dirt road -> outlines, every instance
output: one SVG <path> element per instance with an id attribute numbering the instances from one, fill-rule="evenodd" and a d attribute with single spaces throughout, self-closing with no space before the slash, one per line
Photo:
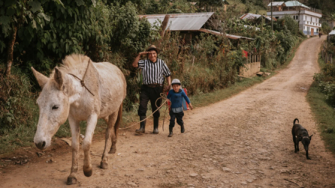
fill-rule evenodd
<path id="1" fill-rule="evenodd" d="M 151 134 L 152 126 L 148 125 L 147 134 L 140 136 L 134 136 L 134 128 L 120 133 L 117 154 L 110 161 L 109 169 L 105 170 L 98 168 L 104 143 L 102 140 L 93 144 L 92 151 L 93 177 L 87 178 L 81 172 L 78 178 L 79 184 L 70 186 L 65 185 L 67 176 L 69 175 L 71 163 L 71 153 L 53 156 L 54 163 L 39 162 L 41 163 L 28 164 L 5 174 L 0 174 L 0 187 L 135 187 L 213 187 L 307 187 L 335 187 L 335 160 L 331 153 L 325 150 L 324 144 L 319 135 L 308 104 L 305 98 L 308 89 L 312 82 L 312 75 L 319 70 L 317 63 L 317 56 L 322 39 L 312 38 L 302 43 L 290 65 L 279 73 L 266 81 L 231 98 L 205 107 L 186 112 L 185 118 L 186 132 L 181 135 L 179 125 L 176 125 L 173 138 L 168 138 L 167 125 L 164 132 L 160 131 L 158 135 Z M 299 118 L 301 124 L 308 129 L 310 134 L 315 133 L 312 139 L 310 147 L 310 156 L 312 160 L 306 160 L 305 153 L 300 143 L 300 153 L 295 153 L 291 133 L 293 118 Z M 78 163 L 82 166 L 83 160 Z"/>

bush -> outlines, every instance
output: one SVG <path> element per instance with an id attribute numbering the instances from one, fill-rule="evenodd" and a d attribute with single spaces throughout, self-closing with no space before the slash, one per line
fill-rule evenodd
<path id="1" fill-rule="evenodd" d="M 319 73 L 315 74 L 313 78 L 317 82 L 321 92 L 325 94 L 327 99 L 333 105 L 335 105 L 335 65 L 333 64 L 327 64 L 322 68 L 321 73 Z"/>

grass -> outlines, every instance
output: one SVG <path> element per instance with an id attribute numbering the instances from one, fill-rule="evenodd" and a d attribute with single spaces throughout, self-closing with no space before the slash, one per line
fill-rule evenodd
<path id="1" fill-rule="evenodd" d="M 314 81 L 309 90 L 307 96 L 307 101 L 309 102 L 314 118 L 317 123 L 320 134 L 325 143 L 327 149 L 329 149 L 334 155 L 335 153 L 335 109 L 330 105 L 326 99 L 326 98 L 325 94 L 321 93 L 320 89 L 318 88 L 318 84 Z M 325 64 L 321 58 L 321 56 L 319 56 L 319 64 L 320 68 L 324 67 Z"/>

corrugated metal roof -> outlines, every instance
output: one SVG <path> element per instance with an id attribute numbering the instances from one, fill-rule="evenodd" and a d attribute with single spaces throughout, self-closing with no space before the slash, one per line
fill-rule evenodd
<path id="1" fill-rule="evenodd" d="M 335 35 L 335 30 L 333 30 L 328 34 L 331 35 Z"/>
<path id="2" fill-rule="evenodd" d="M 270 21 L 271 21 L 271 17 L 269 16 L 262 15 L 250 13 L 248 13 L 243 15 L 239 18 L 245 20 L 245 19 L 254 20 L 252 19 L 257 19 L 262 16 L 266 19 Z M 273 17 L 273 20 L 276 21 L 277 21 L 277 19 Z"/>
<path id="3" fill-rule="evenodd" d="M 175 14 L 169 14 L 170 16 L 168 24 L 166 28 L 166 30 L 174 31 L 199 30 L 208 20 L 213 14 L 215 12 L 206 12 L 204 13 L 195 13 Z M 163 21 L 166 14 L 155 14 L 151 15 L 139 15 L 140 18 L 146 17 L 152 26 L 156 25 L 160 27 L 162 21 Z"/>
<path id="4" fill-rule="evenodd" d="M 256 29 L 254 30 L 259 31 L 260 29 L 260 28 L 253 26 L 248 25 L 244 25 L 245 28 Z"/>
<path id="5" fill-rule="evenodd" d="M 251 13 L 247 13 L 243 15 L 239 18 L 242 19 L 256 19 L 260 17 L 261 15 Z"/>
<path id="6" fill-rule="evenodd" d="M 226 36 L 227 38 L 236 40 L 241 39 L 253 40 L 255 39 L 251 38 L 240 36 L 228 34 L 226 34 Z M 217 35 L 222 35 L 222 33 L 219 33 L 221 32 L 205 29 L 201 28 L 203 29 L 200 29 L 199 31 L 212 34 Z"/>
<path id="7" fill-rule="evenodd" d="M 280 6 L 284 4 L 285 6 L 285 3 L 283 2 L 272 2 L 272 5 L 275 6 Z M 271 6 L 271 3 L 269 3 L 268 6 Z"/>
<path id="8" fill-rule="evenodd" d="M 288 1 L 284 3 L 286 4 L 285 5 L 288 7 L 292 7 L 299 6 L 310 9 L 311 8 L 303 4 L 298 1 Z"/>

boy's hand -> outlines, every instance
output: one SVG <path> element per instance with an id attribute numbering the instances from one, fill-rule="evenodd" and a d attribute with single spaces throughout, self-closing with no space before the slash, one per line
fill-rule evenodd
<path id="1" fill-rule="evenodd" d="M 192 111 L 193 109 L 193 107 L 191 103 L 190 102 L 189 106 Z"/>

